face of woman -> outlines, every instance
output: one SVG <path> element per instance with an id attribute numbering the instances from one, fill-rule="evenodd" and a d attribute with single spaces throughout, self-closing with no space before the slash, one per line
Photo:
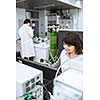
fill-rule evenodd
<path id="1" fill-rule="evenodd" d="M 75 53 L 75 46 L 71 45 L 70 45 L 63 43 L 63 46 L 66 51 L 68 54 L 73 53 Z"/>

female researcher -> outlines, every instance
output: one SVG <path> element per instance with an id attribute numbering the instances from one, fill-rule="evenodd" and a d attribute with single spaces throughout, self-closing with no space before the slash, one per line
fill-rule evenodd
<path id="1" fill-rule="evenodd" d="M 29 19 L 25 19 L 24 23 L 19 30 L 19 35 L 21 39 L 21 54 L 22 58 L 25 58 L 33 61 L 33 57 L 35 56 L 34 46 L 33 41 L 32 37 L 33 39 L 33 31 L 31 27 L 30 26 L 30 20 Z"/>
<path id="2" fill-rule="evenodd" d="M 70 32 L 64 35 L 62 40 L 64 49 L 62 51 L 60 57 L 60 64 L 61 64 L 59 68 L 61 68 L 61 71 L 64 72 L 70 68 L 72 68 L 76 70 L 82 71 L 83 69 L 83 51 L 82 53 L 83 47 L 83 43 L 78 33 L 74 32 Z"/>

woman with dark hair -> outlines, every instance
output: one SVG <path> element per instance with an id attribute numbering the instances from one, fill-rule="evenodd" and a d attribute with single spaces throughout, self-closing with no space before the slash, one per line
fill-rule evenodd
<path id="1" fill-rule="evenodd" d="M 61 72 L 64 72 L 70 68 L 77 70 L 82 72 L 83 70 L 83 51 L 82 53 L 83 47 L 83 42 L 79 34 L 75 32 L 70 32 L 64 35 L 62 40 L 64 49 L 62 51 L 60 57 L 60 65 L 58 69 L 58 72 L 61 68 Z M 56 77 L 58 73 L 57 71 L 56 75 Z"/>
<path id="2" fill-rule="evenodd" d="M 67 70 L 67 68 L 70 68 L 68 67 L 73 68 L 74 68 L 81 71 L 84 69 L 82 69 L 83 63 L 83 51 L 82 53 L 83 47 L 83 42 L 79 34 L 75 32 L 70 32 L 64 35 L 62 40 L 63 44 L 64 50 L 62 50 L 61 55 L 61 64 L 62 68 L 61 66 L 62 72 L 63 72 Z"/>
<path id="3" fill-rule="evenodd" d="M 71 56 L 70 54 L 70 51 L 69 51 L 70 49 L 68 49 L 68 47 L 70 48 L 71 46 L 74 47 L 74 52 L 76 55 L 82 54 L 82 49 L 83 49 L 83 43 L 80 37 L 79 34 L 75 33 L 75 32 L 69 32 L 69 33 L 67 33 L 66 35 L 64 35 L 63 39 L 62 38 L 63 45 L 66 51 L 66 49 L 69 54 Z M 66 46 L 67 46 L 67 47 Z M 67 49 L 68 49 L 68 50 Z"/>

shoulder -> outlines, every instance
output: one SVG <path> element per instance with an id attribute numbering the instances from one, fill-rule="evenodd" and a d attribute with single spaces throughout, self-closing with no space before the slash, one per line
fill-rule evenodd
<path id="1" fill-rule="evenodd" d="M 83 54 L 79 54 L 81 55 L 77 55 L 79 56 L 76 58 L 81 59 L 83 60 Z"/>
<path id="2" fill-rule="evenodd" d="M 61 52 L 60 56 L 62 57 L 66 56 L 64 57 L 68 57 L 68 55 L 66 51 L 65 50 L 64 48 Z"/>
<path id="3" fill-rule="evenodd" d="M 82 62 L 83 62 L 83 54 L 79 55 L 76 57 L 70 60 L 74 61 L 73 60 L 75 61 Z"/>
<path id="4" fill-rule="evenodd" d="M 61 54 L 60 54 L 61 66 L 68 58 L 69 60 L 69 58 L 65 50 L 62 50 Z"/>
<path id="5" fill-rule="evenodd" d="M 66 53 L 65 49 L 64 48 L 61 52 L 61 55 L 65 55 Z"/>
<path id="6" fill-rule="evenodd" d="M 24 23 L 22 27 L 28 29 L 32 29 L 29 25 L 25 24 Z"/>
<path id="7" fill-rule="evenodd" d="M 28 30 L 31 31 L 32 31 L 32 28 L 29 26 L 27 26 Z"/>

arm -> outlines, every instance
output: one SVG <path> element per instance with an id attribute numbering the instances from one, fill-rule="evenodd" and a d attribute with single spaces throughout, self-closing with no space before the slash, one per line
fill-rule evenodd
<path id="1" fill-rule="evenodd" d="M 29 27 L 28 30 L 29 37 L 33 38 L 33 31 L 31 27 Z"/>

